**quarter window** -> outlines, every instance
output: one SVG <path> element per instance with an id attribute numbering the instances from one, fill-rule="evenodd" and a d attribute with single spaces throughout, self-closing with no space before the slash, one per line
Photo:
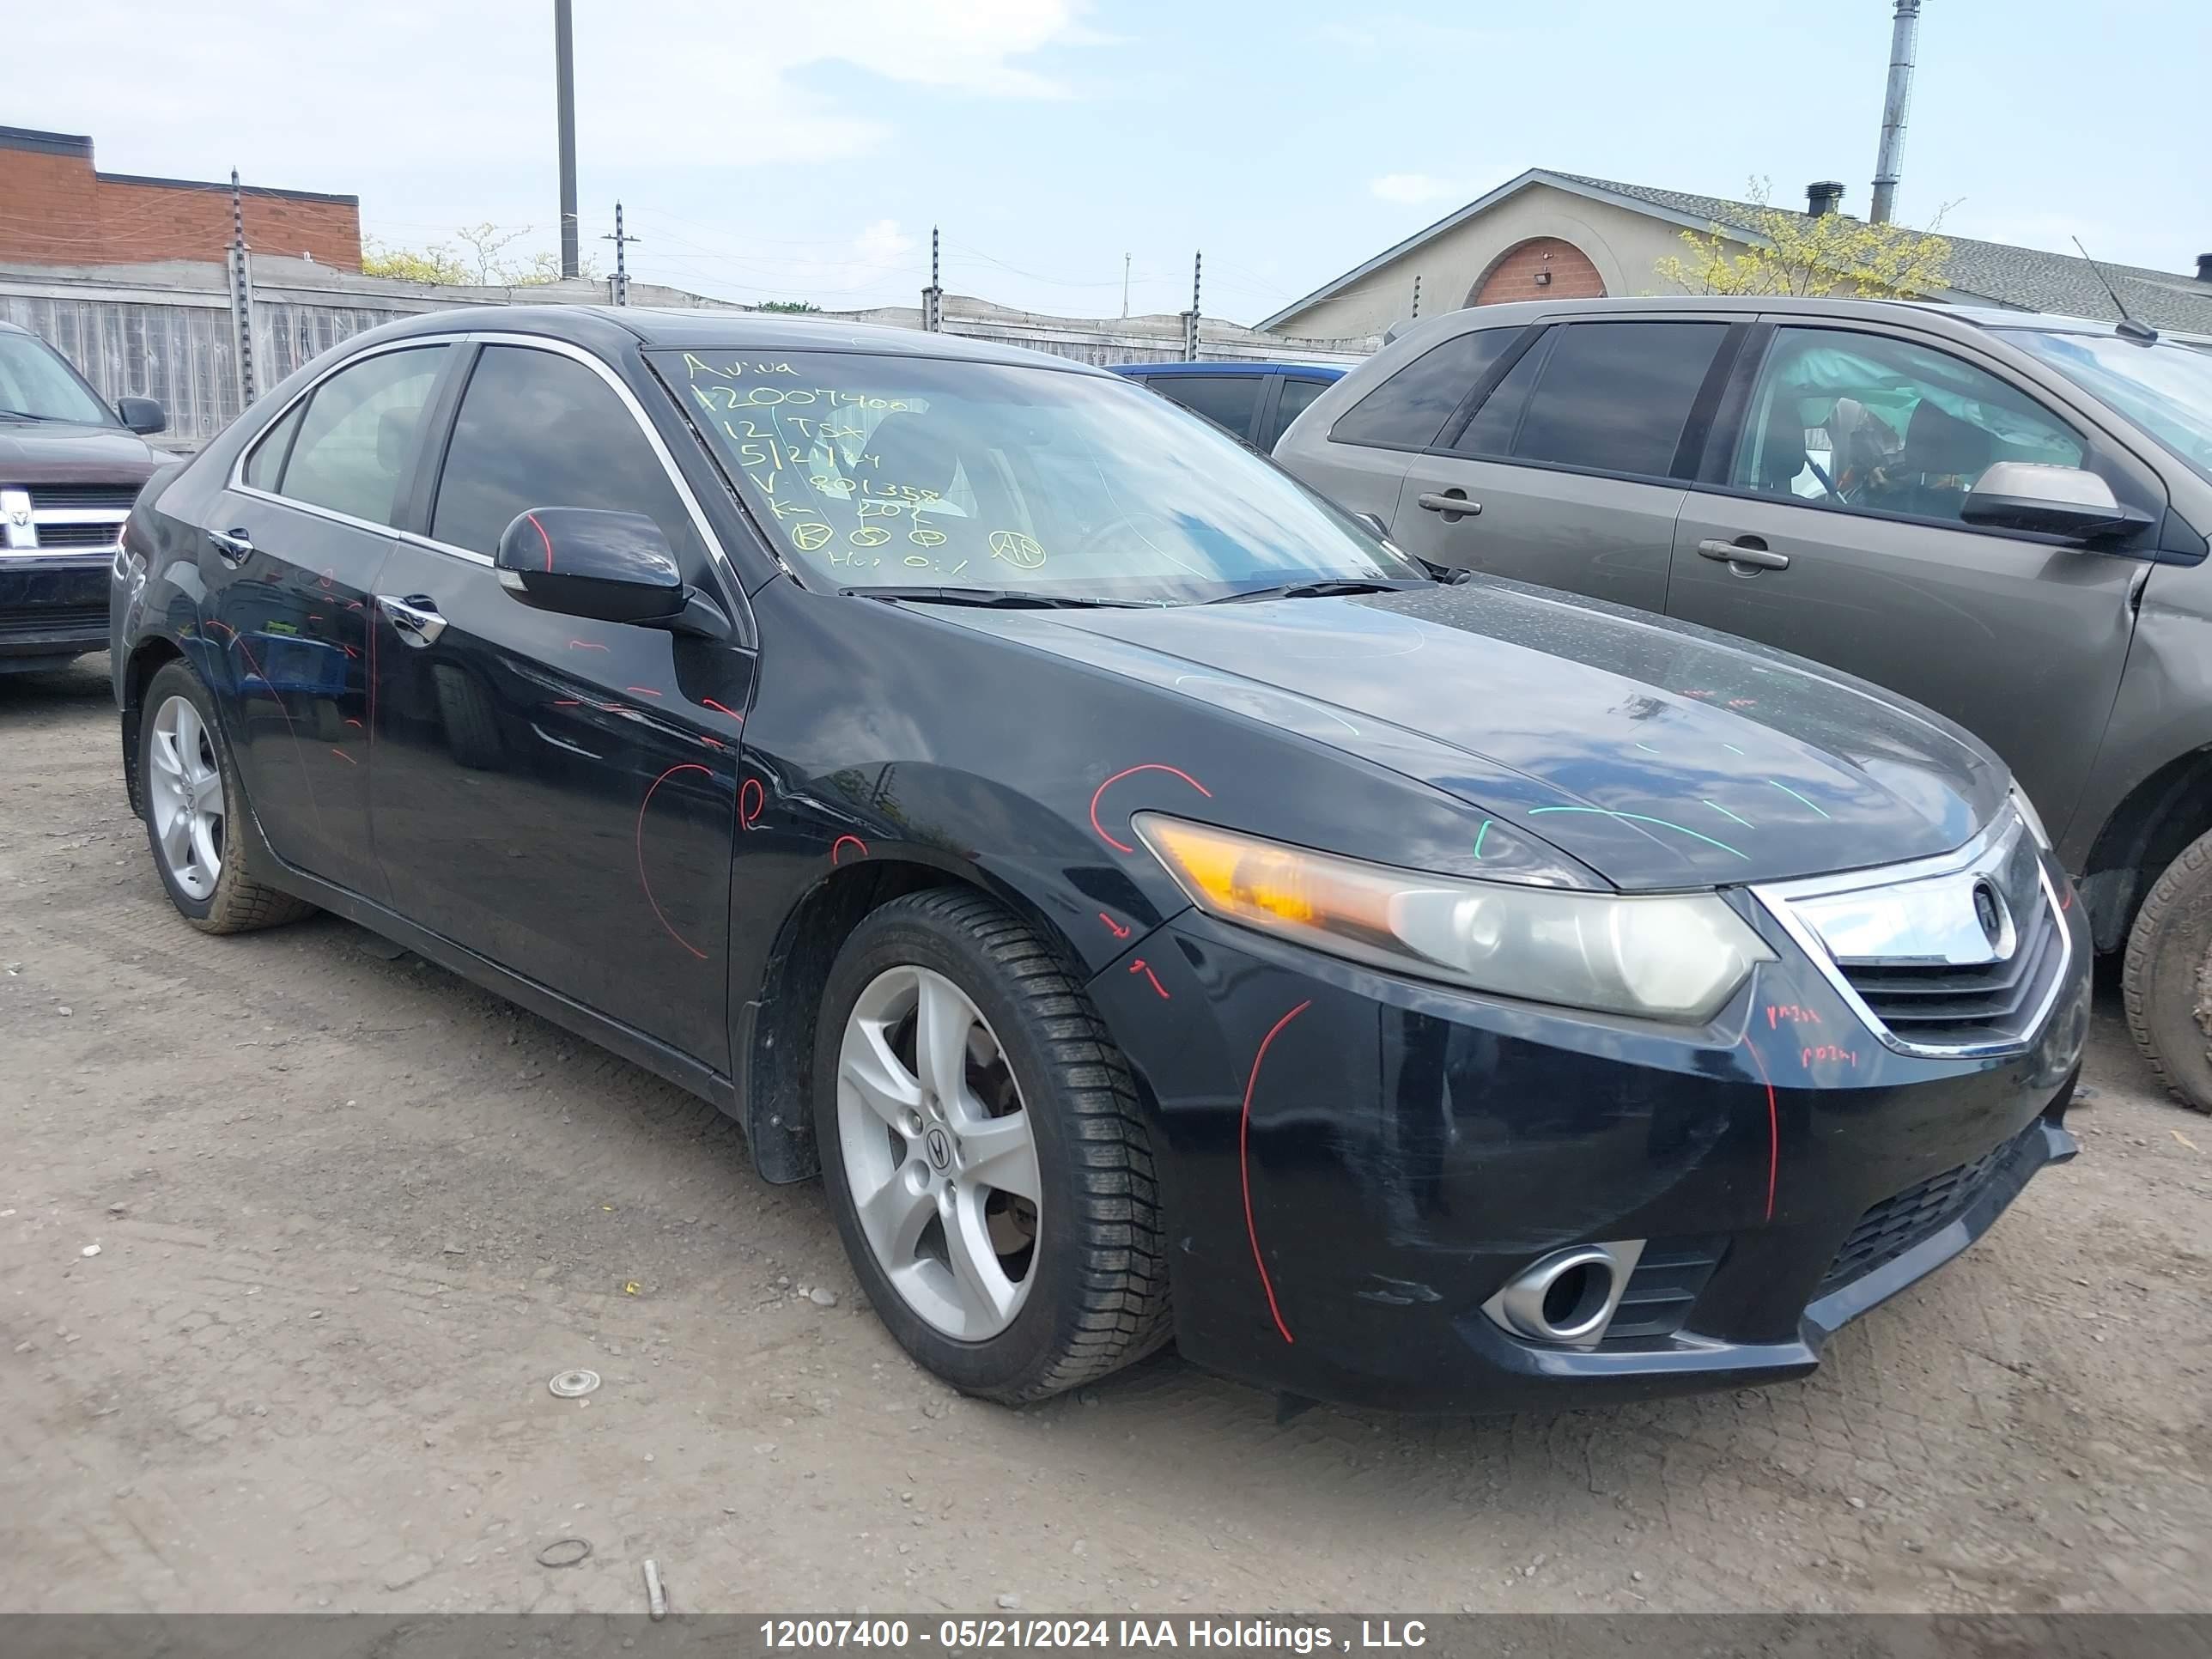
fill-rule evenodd
<path id="1" fill-rule="evenodd" d="M 1510 326 L 1474 330 L 1445 340 L 1396 372 L 1335 422 L 1328 434 L 1332 441 L 1398 447 L 1424 448 L 1434 442 L 1447 421 L 1521 331 Z"/>
<path id="2" fill-rule="evenodd" d="M 494 345 L 483 349 L 461 400 L 439 484 L 431 531 L 434 539 L 490 556 L 509 524 L 527 510 L 552 505 L 644 514 L 659 524 L 690 580 L 704 581 L 706 550 L 686 508 L 630 410 L 596 371 L 569 357 L 532 348 Z"/>
<path id="3" fill-rule="evenodd" d="M 337 372 L 313 392 L 283 467 L 278 492 L 289 498 L 381 525 L 395 524 L 400 509 L 399 492 L 410 471 L 426 408 L 448 348 L 436 345 L 376 354 Z M 281 429 L 263 445 L 271 451 L 282 443 Z"/>
<path id="4" fill-rule="evenodd" d="M 2004 459 L 2079 467 L 2085 452 L 2080 436 L 2024 394 L 1992 375 L 1946 353 L 1884 336 L 1837 330 L 1778 329 L 1750 403 L 1729 477 L 1736 488 L 1815 504 L 1958 520 L 1967 494 L 1990 465 Z"/>
<path id="5" fill-rule="evenodd" d="M 292 441 L 306 408 L 305 403 L 294 405 L 258 441 L 244 468 L 243 481 L 246 485 L 273 492 L 276 489 Z"/>
<path id="6" fill-rule="evenodd" d="M 1152 389 L 1206 418 L 1240 439 L 1249 438 L 1259 396 L 1266 383 L 1265 375 L 1158 375 L 1147 381 Z"/>
<path id="7" fill-rule="evenodd" d="M 1492 394 L 1456 447 L 1465 451 L 1510 456 L 1513 459 L 1661 478 L 1669 475 L 1681 434 L 1728 327 L 1723 323 L 1623 321 L 1575 324 L 1559 328 L 1538 363 L 1533 350 Z"/>

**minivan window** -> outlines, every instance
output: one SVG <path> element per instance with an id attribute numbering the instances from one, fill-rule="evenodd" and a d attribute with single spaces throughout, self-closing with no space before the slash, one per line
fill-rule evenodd
<path id="1" fill-rule="evenodd" d="M 284 467 L 278 493 L 291 499 L 384 526 L 396 522 L 398 489 L 412 458 L 423 413 L 448 348 L 441 344 L 378 353 L 341 369 L 313 392 Z"/>
<path id="2" fill-rule="evenodd" d="M 1259 397 L 1266 384 L 1266 376 L 1252 374 L 1237 376 L 1188 375 L 1159 375 L 1146 380 L 1150 388 L 1209 420 L 1240 440 L 1249 435 Z"/>
<path id="3" fill-rule="evenodd" d="M 1753 393 L 1730 473 L 1734 487 L 1836 507 L 1959 520 L 1968 492 L 1990 465 L 2004 459 L 2079 467 L 2085 450 L 2078 435 L 2024 393 L 1956 356 L 1887 336 L 1836 329 L 1778 328 Z"/>
<path id="4" fill-rule="evenodd" d="M 2135 344 L 2112 335 L 2008 329 L 2004 337 L 2047 363 L 2129 418 L 2197 474 L 2212 481 L 2212 355 L 2173 343 Z"/>
<path id="5" fill-rule="evenodd" d="M 1314 380 L 1286 378 L 1282 380 L 1276 408 L 1259 446 L 1264 451 L 1272 451 L 1282 434 L 1297 417 L 1328 387 L 1328 382 Z"/>
<path id="6" fill-rule="evenodd" d="M 1445 422 L 1521 331 L 1516 327 L 1501 326 L 1470 331 L 1442 342 L 1391 375 L 1334 422 L 1328 436 L 1334 442 L 1423 449 L 1434 442 Z"/>
<path id="7" fill-rule="evenodd" d="M 660 527 L 689 579 L 702 582 L 706 553 L 688 512 L 630 411 L 605 380 L 587 366 L 562 355 L 526 347 L 486 346 L 469 377 L 441 476 L 431 527 L 433 539 L 488 555 L 494 554 L 507 527 L 526 510 L 552 505 L 645 514 Z"/>
<path id="8" fill-rule="evenodd" d="M 647 356 L 690 411 L 751 513 L 789 563 L 839 587 L 956 586 L 1036 591 L 1039 598 L 1180 604 L 1308 580 L 1422 580 L 1424 573 L 1338 509 L 1227 434 L 1190 420 L 1121 378 L 1024 366 L 854 352 L 650 352 Z"/>
<path id="9" fill-rule="evenodd" d="M 1620 321 L 1571 324 L 1559 331 L 1520 420 L 1510 453 L 1515 459 L 1654 477 L 1667 477 L 1693 404 L 1728 329 L 1717 321 Z"/>
<path id="10" fill-rule="evenodd" d="M 0 331 L 0 419 L 10 417 L 110 426 L 117 424 L 116 416 L 87 387 L 62 356 L 45 342 L 30 334 Z"/>

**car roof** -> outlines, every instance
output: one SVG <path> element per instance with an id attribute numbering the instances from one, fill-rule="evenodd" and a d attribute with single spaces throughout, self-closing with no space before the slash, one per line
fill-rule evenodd
<path id="1" fill-rule="evenodd" d="M 1538 300 L 1463 308 L 1426 319 L 1400 331 L 1399 338 L 1418 328 L 1426 334 L 1436 331 L 1437 322 L 1449 316 L 1452 327 L 1465 327 L 1473 317 L 1480 316 L 1483 326 L 1504 326 L 1549 318 L 1674 311 L 1717 314 L 1741 313 L 1791 314 L 1873 321 L 1896 319 L 1900 310 L 1910 311 L 1918 318 L 1972 329 L 2022 328 L 2108 334 L 2115 332 L 2116 323 L 1990 307 L 1956 305 L 1920 299 L 1691 295 L 1632 295 L 1585 299 Z"/>
<path id="2" fill-rule="evenodd" d="M 1289 374 L 1332 379 L 1340 378 L 1348 370 L 1346 365 L 1291 361 L 1232 361 L 1131 362 L 1110 366 L 1113 373 L 1129 376 L 1233 375 L 1255 375 Z"/>
<path id="3" fill-rule="evenodd" d="M 1110 379 L 1109 371 L 1048 354 L 951 334 L 819 317 L 785 316 L 747 312 L 601 306 L 539 306 L 465 307 L 419 315 L 376 331 L 380 339 L 415 334 L 499 331 L 539 334 L 600 350 L 626 334 L 648 349 L 771 351 L 840 350 L 1048 368 Z"/>

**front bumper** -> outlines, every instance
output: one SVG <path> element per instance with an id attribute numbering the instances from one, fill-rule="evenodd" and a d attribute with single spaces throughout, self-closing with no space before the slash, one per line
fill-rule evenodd
<path id="1" fill-rule="evenodd" d="M 1488 1412 L 1638 1399 L 1804 1376 L 1832 1330 L 1956 1255 L 1987 1228 L 2039 1169 L 2075 1151 L 2062 1121 L 2087 1021 L 2089 944 L 2078 903 L 2062 916 L 2075 941 L 2067 982 L 2025 1054 L 1967 1060 L 1899 1054 L 1877 1041 L 1800 952 L 1784 947 L 1711 1025 L 1687 1028 L 1586 1015 L 1450 992 L 1298 950 L 1188 911 L 1093 981 L 1093 994 L 1146 1089 L 1170 1240 L 1178 1346 L 1193 1362 L 1292 1395 L 1415 1411 Z M 1513 1273 L 1561 1246 L 1626 1239 L 1647 1242 L 1622 1308 L 1596 1346 L 1571 1347 L 1525 1340 L 1481 1310 Z"/>
<path id="2" fill-rule="evenodd" d="M 107 647 L 109 635 L 109 584 L 112 550 L 85 554 L 52 555 L 0 552 L 0 672 L 40 666 Z"/>

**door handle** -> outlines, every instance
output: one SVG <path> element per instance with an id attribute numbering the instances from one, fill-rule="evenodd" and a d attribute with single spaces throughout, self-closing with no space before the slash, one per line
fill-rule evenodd
<path id="1" fill-rule="evenodd" d="M 1422 508 L 1443 514 L 1449 523 L 1461 517 L 1479 515 L 1481 511 L 1480 504 L 1468 498 L 1463 492 L 1455 490 L 1443 494 L 1422 493 L 1417 495 L 1417 504 Z"/>
<path id="2" fill-rule="evenodd" d="M 400 637 L 411 646 L 424 647 L 434 643 L 446 628 L 446 622 L 428 597 L 416 594 L 404 599 L 379 594 L 375 604 L 391 620 Z"/>
<path id="3" fill-rule="evenodd" d="M 244 528 L 234 528 L 228 532 L 208 531 L 207 534 L 218 556 L 228 566 L 234 568 L 241 565 L 256 551 L 248 532 Z"/>
<path id="4" fill-rule="evenodd" d="M 1766 569 L 1782 570 L 1790 568 L 1790 561 L 1789 555 L 1771 551 L 1754 539 L 1734 542 L 1707 538 L 1697 543 L 1697 551 L 1702 556 L 1714 561 Z"/>

